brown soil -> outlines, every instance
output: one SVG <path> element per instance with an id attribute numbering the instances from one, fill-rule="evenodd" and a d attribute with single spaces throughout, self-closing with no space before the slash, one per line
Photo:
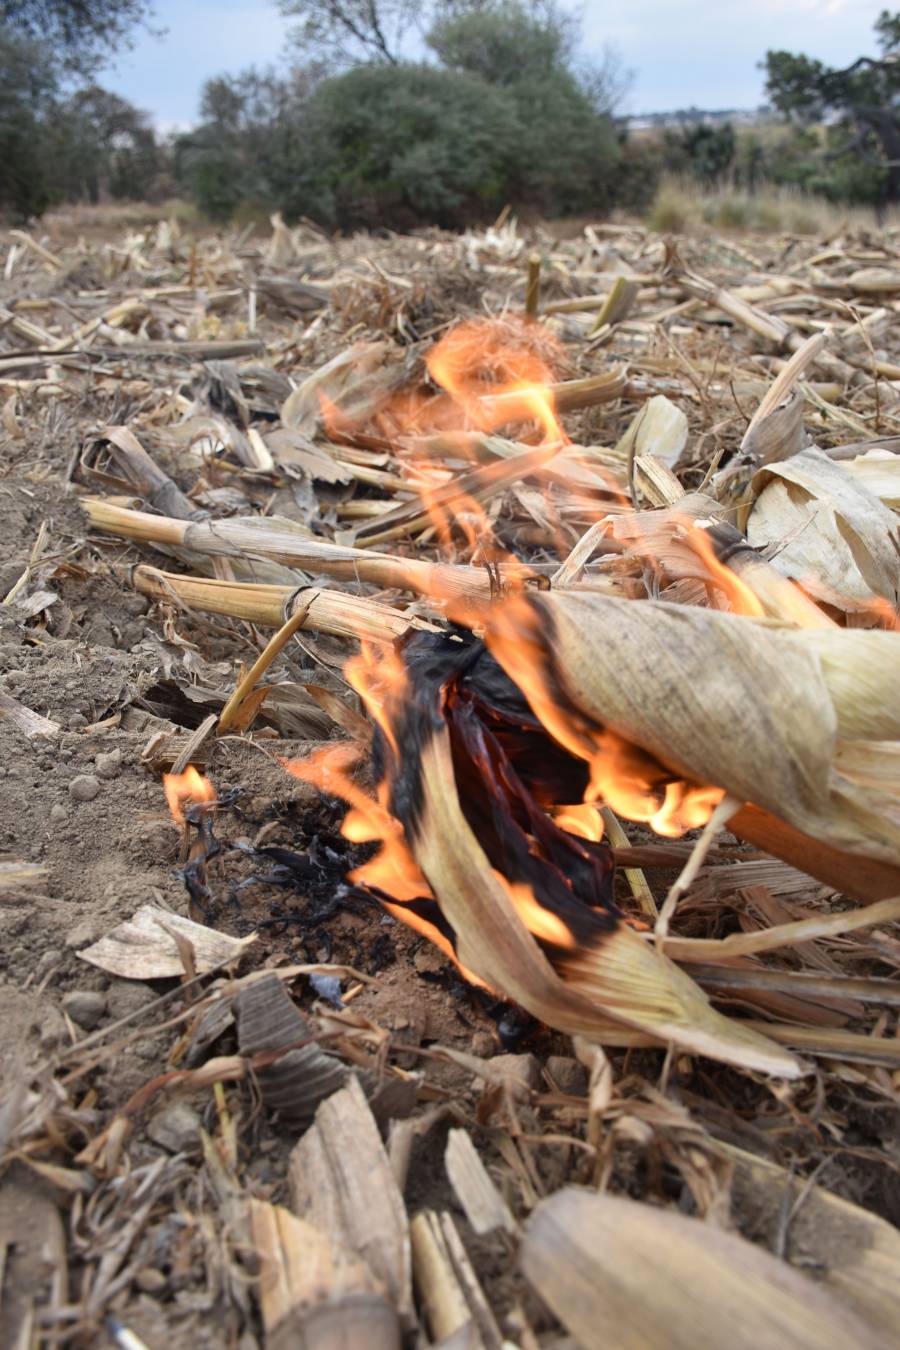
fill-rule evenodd
<path id="1" fill-rule="evenodd" d="M 15 587 L 46 521 L 48 546 L 41 561 L 54 599 L 36 614 L 0 604 L 0 691 L 58 725 L 58 734 L 29 737 L 0 712 L 0 860 L 39 864 L 48 870 L 37 887 L 0 897 L 0 1079 L 30 1083 L 89 1031 L 65 1012 L 76 992 L 102 995 L 99 1030 L 171 993 L 169 1016 L 183 1008 L 176 981 L 125 981 L 105 974 L 79 957 L 80 951 L 149 901 L 238 936 L 258 935 L 244 969 L 315 962 L 345 964 L 367 976 L 349 1007 L 386 1034 L 384 1055 L 404 1070 L 422 1070 L 425 1105 L 443 1101 L 473 1130 L 488 1167 L 517 1214 L 565 1183 L 593 1184 L 593 1165 L 564 1136 L 584 1140 L 586 1079 L 567 1039 L 511 1015 L 466 985 L 436 948 L 342 884 L 348 856 L 336 808 L 284 772 L 273 755 L 304 755 L 314 738 L 274 742 L 264 735 L 208 742 L 205 770 L 225 802 L 214 827 L 224 851 L 208 868 L 208 904 L 191 907 L 180 867 L 182 832 L 170 819 L 148 745 L 162 716 L 189 732 L 209 709 L 183 696 L 185 651 L 203 663 L 203 680 L 228 694 L 241 662 L 258 650 L 260 634 L 230 620 L 206 621 L 152 606 L 127 585 L 127 566 L 159 555 L 88 536 L 73 467 L 90 428 L 127 420 L 131 404 L 114 382 L 78 373 L 66 400 L 34 389 L 17 402 L 22 438 L 0 436 L 0 599 Z M 68 1247 L 69 1302 L 77 1305 L 106 1248 L 127 1221 L 132 1193 L 146 1169 L 165 1162 L 168 1182 L 128 1256 L 128 1274 L 92 1321 L 65 1323 L 79 1344 L 106 1344 L 113 1316 L 152 1348 L 255 1346 L 263 1339 L 257 1311 L 231 1289 L 236 1265 L 197 1150 L 174 1162 L 149 1129 L 155 1107 L 137 1113 L 118 1182 L 74 1160 L 138 1091 L 177 1062 L 179 1029 L 144 1032 L 141 1016 L 73 1080 L 70 1120 L 35 1156 L 91 1178 L 86 1192 L 37 1176 L 20 1161 L 0 1185 L 0 1246 L 14 1234 L 16 1261 L 6 1272 L 14 1321 L 31 1302 L 56 1301 L 34 1255 Z M 644 1052 L 611 1052 L 617 1091 L 605 1147 L 612 1190 L 706 1214 L 714 1211 L 767 1247 L 778 1242 L 778 1223 L 757 1192 L 735 1191 L 711 1140 L 725 1140 L 808 1175 L 829 1154 L 823 1185 L 898 1223 L 900 1146 L 889 1074 L 826 1071 L 787 1091 L 698 1059 Z M 516 1344 L 563 1344 L 559 1326 L 518 1274 L 505 1237 L 476 1238 L 459 1207 L 442 1164 L 449 1116 L 416 1147 L 405 1193 L 408 1210 L 451 1208 L 500 1327 Z M 218 1104 L 208 1089 L 188 1099 L 209 1132 L 219 1129 L 223 1101 L 238 1122 L 238 1173 L 250 1195 L 286 1201 L 286 1163 L 296 1135 L 262 1109 L 247 1085 L 234 1084 Z M 551 1123 L 534 1093 L 514 1110 L 467 1069 L 430 1055 L 436 1045 L 489 1060 L 509 1052 L 534 1056 Z M 272 871 L 246 849 L 257 843 L 306 853 L 313 845 L 332 856 L 333 881 L 309 892 L 272 883 Z M 475 301 L 470 277 L 438 297 L 450 310 Z M 521 1144 L 522 1171 L 511 1170 L 515 1139 L 535 1140 L 544 1130 L 553 1136 L 545 1148 Z M 551 1055 L 566 1057 L 563 1104 L 546 1062 Z M 319 996 L 310 983 L 291 990 L 308 1010 Z M 235 1035 L 228 1030 L 211 1053 L 232 1053 Z M 652 881 L 661 896 L 673 873 L 659 870 Z M 332 675 L 312 664 L 308 674 L 325 684 Z M 92 284 L 85 271 L 71 282 L 76 289 Z M 178 481 L 185 492 L 194 486 L 192 470 Z M 584 438 L 598 413 L 582 414 Z M 0 1330 L 0 1348 L 16 1343 Z"/>

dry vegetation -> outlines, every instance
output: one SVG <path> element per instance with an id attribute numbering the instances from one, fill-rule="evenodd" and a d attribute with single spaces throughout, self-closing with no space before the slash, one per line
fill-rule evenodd
<path id="1" fill-rule="evenodd" d="M 759 235 L 701 233 L 673 242 L 631 223 L 522 234 L 510 220 L 482 233 L 331 239 L 312 228 L 212 235 L 186 222 L 78 212 L 2 236 L 0 564 L 0 1008 L 5 1024 L 0 1105 L 0 1285 L 10 1344 L 476 1346 L 889 1345 L 900 1313 L 897 985 L 900 945 L 898 578 L 900 250 L 895 230 L 780 216 Z M 610 731 L 638 792 L 607 773 L 601 843 L 553 781 L 610 765 Z M 377 787 L 403 825 L 398 857 L 408 890 L 376 871 Z M 560 428 L 521 386 L 551 388 Z M 533 866 L 526 903 L 514 884 L 523 844 Z M 554 743 L 543 729 L 560 707 L 570 720 Z"/>

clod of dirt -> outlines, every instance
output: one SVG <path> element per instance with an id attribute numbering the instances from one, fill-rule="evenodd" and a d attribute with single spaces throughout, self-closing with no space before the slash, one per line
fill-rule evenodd
<path id="1" fill-rule="evenodd" d="M 101 779 L 115 779 L 121 770 L 122 759 L 121 750 L 115 749 L 109 752 L 97 754 L 95 758 L 95 772 Z"/>
<path id="2" fill-rule="evenodd" d="M 93 801 L 98 795 L 101 789 L 100 781 L 93 775 L 79 775 L 69 783 L 69 793 L 73 800 L 83 803 Z"/>
<path id="3" fill-rule="evenodd" d="M 172 1153 L 181 1153 L 199 1149 L 202 1124 L 199 1114 L 187 1101 L 176 1101 L 161 1107 L 151 1118 L 146 1127 L 146 1133 L 153 1142 Z"/>
<path id="4" fill-rule="evenodd" d="M 74 990 L 63 996 L 62 1009 L 72 1020 L 85 1030 L 92 1030 L 106 1013 L 107 1003 L 106 997 L 102 994 L 85 990 Z"/>

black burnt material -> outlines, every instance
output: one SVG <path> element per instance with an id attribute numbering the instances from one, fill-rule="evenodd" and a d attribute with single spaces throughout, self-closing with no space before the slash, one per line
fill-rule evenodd
<path id="1" fill-rule="evenodd" d="M 465 817 L 493 867 L 511 883 L 526 884 L 543 907 L 562 920 L 577 945 L 591 945 L 616 926 L 621 916 L 613 901 L 614 863 L 610 846 L 579 839 L 558 828 L 543 810 L 543 804 L 580 801 L 587 781 L 585 766 L 552 741 L 537 721 L 520 692 L 479 640 L 463 629 L 448 635 L 414 633 L 402 648 L 409 675 L 407 697 L 394 731 L 402 754 L 398 765 L 378 732 L 373 767 L 377 778 L 388 773 L 392 809 L 412 841 L 421 829 L 424 801 L 420 767 L 421 755 L 431 736 L 449 730 L 459 801 Z M 426 911 L 420 916 L 451 937 L 434 901 L 414 901 Z M 549 954 L 555 954 L 552 944 L 542 942 Z"/>

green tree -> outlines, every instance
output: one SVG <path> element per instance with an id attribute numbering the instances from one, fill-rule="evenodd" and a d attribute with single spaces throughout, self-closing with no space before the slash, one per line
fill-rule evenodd
<path id="1" fill-rule="evenodd" d="M 57 71 L 39 44 L 0 26 L 0 194 L 0 208 L 22 220 L 40 215 L 51 202 L 53 195 L 52 177 L 49 171 L 50 136 L 49 127 L 58 87 Z"/>
<path id="2" fill-rule="evenodd" d="M 25 38 L 46 44 L 56 60 L 68 69 L 82 73 L 92 70 L 126 45 L 137 26 L 146 23 L 152 11 L 152 0 L 0 0 L 0 25 Z"/>
<path id="3" fill-rule="evenodd" d="M 866 175 L 870 192 L 873 188 L 882 203 L 900 201 L 900 13 L 884 10 L 874 25 L 880 57 L 861 56 L 845 68 L 832 68 L 816 59 L 783 51 L 768 51 L 764 63 L 767 79 L 767 91 L 774 105 L 785 117 L 806 124 L 827 121 L 829 145 L 822 154 L 825 162 L 844 161 L 844 175 L 854 179 L 851 155 L 876 172 Z"/>
<path id="4" fill-rule="evenodd" d="M 96 202 L 105 195 L 120 199 L 139 200 L 151 197 L 155 178 L 161 169 L 161 152 L 148 117 L 123 98 L 96 85 L 74 92 L 61 107 L 57 121 L 59 129 L 57 183 L 66 199 Z"/>
<path id="5" fill-rule="evenodd" d="M 670 166 L 677 171 L 689 173 L 708 186 L 716 185 L 733 166 L 737 149 L 737 139 L 733 125 L 729 122 L 717 126 L 698 120 L 675 130 L 666 130 L 664 138 Z"/>
<path id="6" fill-rule="evenodd" d="M 299 21 L 291 37 L 306 57 L 312 53 L 336 66 L 376 62 L 398 64 L 403 40 L 410 27 L 422 16 L 422 5 L 412 0 L 278 0 L 282 13 Z"/>
<path id="7" fill-rule="evenodd" d="M 520 130 L 514 105 L 508 96 L 466 73 L 416 64 L 362 66 L 324 82 L 309 102 L 311 136 L 305 166 L 297 177 L 297 190 L 309 200 L 329 201 L 332 218 L 348 225 L 417 224 L 429 221 L 451 227 L 496 211 L 502 204 Z"/>

